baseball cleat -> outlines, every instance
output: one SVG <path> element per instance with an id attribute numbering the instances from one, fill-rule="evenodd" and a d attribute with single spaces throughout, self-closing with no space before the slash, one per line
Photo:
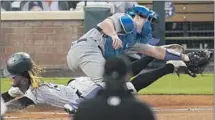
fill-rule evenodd
<path id="1" fill-rule="evenodd" d="M 65 104 L 64 107 L 64 111 L 68 113 L 69 114 L 74 114 L 76 111 L 76 109 L 72 106 L 68 104 Z"/>
<path id="2" fill-rule="evenodd" d="M 184 62 L 180 60 L 169 60 L 171 61 L 167 61 L 166 64 L 172 64 L 174 67 L 174 71 L 179 77 L 181 73 L 182 74 L 187 74 L 191 76 L 192 77 L 196 77 L 196 75 L 191 72 L 188 68 L 185 62 Z"/>

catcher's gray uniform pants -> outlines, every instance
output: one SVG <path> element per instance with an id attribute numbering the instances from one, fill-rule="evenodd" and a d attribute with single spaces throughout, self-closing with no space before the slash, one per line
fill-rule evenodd
<path id="1" fill-rule="evenodd" d="M 98 45 L 94 40 L 90 39 L 80 39 L 80 40 L 73 42 L 71 47 L 68 53 L 67 57 L 67 61 L 69 68 L 73 71 L 78 68 L 78 67 L 82 69 L 82 71 L 96 83 L 100 84 L 103 80 L 103 76 L 105 59 L 104 58 L 101 49 L 99 49 Z"/>

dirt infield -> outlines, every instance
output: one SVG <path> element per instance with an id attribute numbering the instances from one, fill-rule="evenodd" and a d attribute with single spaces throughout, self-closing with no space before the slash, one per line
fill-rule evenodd
<path id="1" fill-rule="evenodd" d="M 142 96 L 138 96 L 136 97 L 142 101 L 148 102 L 153 108 L 156 114 L 157 120 L 213 120 L 213 95 L 146 95 Z M 45 120 L 71 120 L 73 116 L 70 116 L 60 109 L 55 109 L 40 107 L 31 107 L 22 111 L 10 112 L 5 115 L 5 120 L 38 120 L 36 119 Z"/>

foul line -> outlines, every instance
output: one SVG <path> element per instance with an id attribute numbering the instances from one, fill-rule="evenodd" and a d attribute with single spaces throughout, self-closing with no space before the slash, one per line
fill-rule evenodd
<path id="1" fill-rule="evenodd" d="M 153 110 L 153 111 L 158 112 L 175 112 L 179 111 L 177 112 L 182 111 L 182 112 L 185 111 L 212 111 L 215 109 L 211 108 L 191 108 L 177 109 L 171 108 L 173 109 L 169 108 L 162 108 L 158 109 L 160 108 L 156 108 L 154 109 Z M 51 115 L 49 114 L 54 115 L 68 115 L 69 117 L 69 114 L 68 113 L 58 112 L 27 112 L 30 114 L 40 114 Z M 8 119 L 18 119 L 18 117 L 6 116 L 3 118 Z"/>
<path id="2" fill-rule="evenodd" d="M 4 119 L 18 119 L 18 117 L 9 117 L 5 116 Z"/>
<path id="3" fill-rule="evenodd" d="M 59 115 L 70 115 L 68 113 L 58 112 L 29 112 L 29 114 L 51 114 L 56 115 L 54 114 Z"/>
<path id="4" fill-rule="evenodd" d="M 167 108 L 163 108 L 159 109 L 153 109 L 153 111 L 160 112 L 167 112 L 171 111 L 169 112 L 175 111 L 173 112 L 182 111 L 212 111 L 215 109 L 211 108 L 187 108 L 177 109 L 171 108 L 173 109 L 169 108 L 171 109 Z"/>

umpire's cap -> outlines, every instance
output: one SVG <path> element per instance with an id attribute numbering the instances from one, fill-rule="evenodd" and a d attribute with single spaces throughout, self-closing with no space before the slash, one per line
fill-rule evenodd
<path id="1" fill-rule="evenodd" d="M 112 57 L 107 59 L 105 65 L 104 75 L 105 77 L 109 76 L 109 78 L 112 77 L 110 78 L 115 79 L 119 80 L 123 78 L 131 72 L 130 69 L 131 71 L 130 66 L 131 62 L 130 61 L 126 56 L 119 56 L 115 57 Z"/>
<path id="2" fill-rule="evenodd" d="M 17 52 L 10 56 L 6 63 L 6 67 L 4 71 L 4 74 L 7 74 L 4 76 L 12 77 L 16 75 L 19 75 L 23 73 L 24 72 L 31 70 L 33 66 L 32 60 L 29 54 L 24 52 Z"/>

